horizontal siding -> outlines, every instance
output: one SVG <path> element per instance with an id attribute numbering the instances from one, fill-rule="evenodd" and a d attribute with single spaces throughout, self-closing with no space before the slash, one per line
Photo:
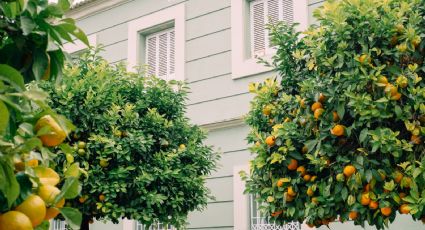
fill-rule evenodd
<path id="1" fill-rule="evenodd" d="M 189 105 L 187 108 L 187 114 L 193 123 L 201 125 L 215 123 L 220 121 L 227 120 L 234 118 L 239 117 L 248 113 L 249 109 L 249 102 L 253 99 L 253 95 L 246 93 L 230 97 L 222 98 L 197 104 Z"/>
<path id="2" fill-rule="evenodd" d="M 219 31 L 230 28 L 231 21 L 230 16 L 230 7 L 224 8 L 206 15 L 201 17 L 194 18 L 193 20 L 188 20 L 186 23 L 186 35 L 187 33 L 186 39 L 189 40 Z"/>
<path id="3" fill-rule="evenodd" d="M 241 150 L 243 151 L 239 151 L 222 154 L 221 158 L 217 165 L 217 170 L 210 175 L 210 178 L 225 177 L 232 177 L 233 175 L 233 169 L 235 165 L 247 165 L 249 161 L 252 157 L 251 153 L 247 150 Z M 219 146 L 221 145 L 216 145 Z"/>
<path id="4" fill-rule="evenodd" d="M 188 82 L 192 82 L 199 81 L 223 75 L 231 75 L 231 51 L 226 51 L 228 52 L 224 52 L 209 56 L 210 57 L 194 60 L 186 63 L 186 78 Z"/>
<path id="5" fill-rule="evenodd" d="M 225 30 L 217 32 L 206 36 L 191 40 L 186 42 L 186 60 L 187 62 L 202 58 L 205 58 L 209 56 L 231 50 L 231 43 L 230 39 L 231 33 L 230 29 Z"/>
<path id="6" fill-rule="evenodd" d="M 189 223 L 188 228 L 195 228 L 218 227 L 233 227 L 233 202 L 224 202 L 222 203 L 210 203 L 205 210 L 193 212 L 189 214 L 188 221 Z"/>
<path id="7" fill-rule="evenodd" d="M 127 40 L 128 34 L 128 26 L 126 22 L 125 24 L 121 24 L 99 32 L 97 35 L 98 44 L 101 44 L 107 46 L 114 43 Z"/>
<path id="8" fill-rule="evenodd" d="M 200 230 L 233 230 L 233 227 L 226 227 L 218 226 L 220 227 L 216 227 L 200 228 L 189 228 L 187 229 Z"/>
<path id="9" fill-rule="evenodd" d="M 209 200 L 209 203 L 211 203 L 233 201 L 233 177 L 222 177 L 218 178 L 214 178 L 208 179 L 207 178 L 206 185 L 211 191 L 211 195 L 214 196 L 214 200 Z"/>
<path id="10" fill-rule="evenodd" d="M 126 59 L 127 57 L 127 40 L 121 42 L 119 42 L 106 46 L 103 48 L 104 50 L 100 52 L 100 55 L 104 57 L 107 61 L 111 62 L 115 62 Z"/>
<path id="11" fill-rule="evenodd" d="M 95 223 L 90 225 L 90 230 L 121 230 L 123 229 L 123 225 L 122 223 L 114 224 L 111 222 L 95 221 Z"/>
<path id="12" fill-rule="evenodd" d="M 87 18 L 82 19 L 78 21 L 78 25 L 88 34 L 90 34 L 123 24 L 127 23 L 129 21 L 133 20 L 169 7 L 186 1 L 187 0 L 175 0 L 171 1 L 161 0 L 134 0 L 120 6 L 96 14 Z"/>
<path id="13" fill-rule="evenodd" d="M 232 0 L 191 0 L 187 3 L 186 14 L 186 18 L 189 20 L 208 14 L 212 12 L 217 11 L 230 6 L 230 1 Z"/>
<path id="14" fill-rule="evenodd" d="M 240 125 L 242 126 L 237 126 L 233 127 L 218 129 L 211 131 L 208 134 L 207 140 L 204 142 L 208 145 L 212 145 L 220 149 L 216 149 L 225 154 L 229 152 L 234 152 L 244 150 L 247 148 L 247 144 L 246 137 L 249 132 L 249 127 L 245 125 Z"/>
<path id="15" fill-rule="evenodd" d="M 317 21 L 313 16 L 313 12 L 322 5 L 325 1 L 323 0 L 314 0 L 316 1 L 311 1 L 309 2 L 308 11 L 309 16 L 308 14 L 309 19 L 308 19 L 310 24 L 316 24 L 317 22 Z"/>
<path id="16" fill-rule="evenodd" d="M 218 98 L 227 97 L 244 93 L 248 93 L 248 87 L 249 83 L 254 82 L 259 82 L 263 81 L 265 77 L 273 76 L 268 73 L 265 74 L 257 75 L 247 78 L 242 78 L 237 80 L 233 80 L 231 74 L 224 75 L 209 79 L 188 84 L 192 92 L 189 96 L 189 104 L 193 104 L 198 103 L 204 101 L 209 101 Z"/>

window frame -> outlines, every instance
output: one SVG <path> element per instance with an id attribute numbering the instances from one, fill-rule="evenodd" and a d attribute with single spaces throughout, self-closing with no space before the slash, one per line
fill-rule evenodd
<path id="1" fill-rule="evenodd" d="M 250 22 L 249 24 L 250 16 L 250 4 L 251 0 L 231 0 L 231 23 L 232 65 L 232 78 L 235 79 L 241 78 L 267 72 L 273 71 L 273 67 L 267 67 L 262 64 L 257 63 L 258 59 L 251 57 L 251 45 Z M 308 25 L 308 0 L 293 0 L 294 8 L 294 14 L 293 23 L 300 23 L 296 30 L 302 31 L 306 29 Z M 270 61 L 275 52 L 275 51 L 261 57 L 269 62 Z"/>
<path id="2" fill-rule="evenodd" d="M 137 67 L 144 63 L 145 50 L 145 40 L 148 35 L 156 32 L 174 27 L 175 35 L 175 46 L 174 79 L 184 81 L 185 79 L 184 73 L 185 69 L 185 3 L 181 3 L 170 7 L 139 18 L 132 21 L 128 22 L 128 45 L 127 60 L 128 64 L 127 68 L 129 71 L 133 71 L 137 70 Z"/>

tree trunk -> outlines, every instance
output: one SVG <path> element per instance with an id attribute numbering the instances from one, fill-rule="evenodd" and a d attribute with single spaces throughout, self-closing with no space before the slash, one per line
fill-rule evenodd
<path id="1" fill-rule="evenodd" d="M 89 230 L 89 222 L 90 218 L 88 216 L 84 215 L 83 214 L 82 224 L 81 222 L 80 230 Z"/>

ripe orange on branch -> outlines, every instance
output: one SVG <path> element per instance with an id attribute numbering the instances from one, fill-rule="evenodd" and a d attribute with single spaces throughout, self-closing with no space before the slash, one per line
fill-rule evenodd
<path id="1" fill-rule="evenodd" d="M 66 133 L 51 115 L 45 115 L 38 120 L 35 126 L 35 131 L 37 132 L 41 130 L 42 129 L 49 133 L 40 135 L 39 137 L 43 144 L 44 145 L 50 147 L 58 146 L 60 144 L 64 141 L 67 135 Z"/>

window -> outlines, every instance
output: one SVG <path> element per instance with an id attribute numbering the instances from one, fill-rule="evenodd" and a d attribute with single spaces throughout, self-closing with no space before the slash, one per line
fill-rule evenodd
<path id="1" fill-rule="evenodd" d="M 266 24 L 279 20 L 291 23 L 299 23 L 297 29 L 301 31 L 307 29 L 308 19 L 308 0 L 231 0 L 231 14 L 232 66 L 232 78 L 235 79 L 271 71 L 274 69 L 267 67 L 262 64 L 257 63 L 256 57 L 261 57 L 266 60 L 270 60 L 275 51 L 270 45 L 268 33 L 265 27 Z"/>
<path id="2" fill-rule="evenodd" d="M 164 79 L 169 80 L 173 79 L 178 80 L 184 80 L 185 54 L 185 3 L 181 3 L 147 15 L 129 22 L 128 25 L 128 56 L 127 60 L 128 64 L 128 70 L 133 71 L 135 67 L 146 64 L 148 65 L 147 70 L 148 74 L 153 74 Z"/>
<path id="3" fill-rule="evenodd" d="M 269 34 L 266 28 L 266 24 L 275 23 L 279 21 L 283 21 L 289 24 L 292 24 L 294 15 L 293 8 L 293 0 L 255 0 L 250 2 L 250 21 L 251 43 L 251 56 L 254 57 L 263 56 L 267 54 L 271 54 L 273 52 L 272 47 L 270 43 Z"/>
<path id="4" fill-rule="evenodd" d="M 67 228 L 66 223 L 65 221 L 57 220 L 52 220 L 51 223 L 51 225 L 50 229 L 53 230 L 66 230 Z"/>
<path id="5" fill-rule="evenodd" d="M 145 61 L 148 66 L 148 74 L 157 76 L 167 80 L 174 79 L 175 67 L 175 33 L 174 28 L 159 32 L 146 36 L 145 43 Z"/>
<path id="6" fill-rule="evenodd" d="M 137 222 L 136 226 L 136 230 L 176 230 L 170 225 L 164 225 L 160 223 L 154 224 L 148 228 L 147 228 L 143 225 L 141 223 Z"/>
<path id="7" fill-rule="evenodd" d="M 299 223 L 297 222 L 290 222 L 283 226 L 276 225 L 267 221 L 267 219 L 262 215 L 258 209 L 259 207 L 259 203 L 255 201 L 254 196 L 250 194 L 250 230 L 300 230 L 301 228 Z"/>

